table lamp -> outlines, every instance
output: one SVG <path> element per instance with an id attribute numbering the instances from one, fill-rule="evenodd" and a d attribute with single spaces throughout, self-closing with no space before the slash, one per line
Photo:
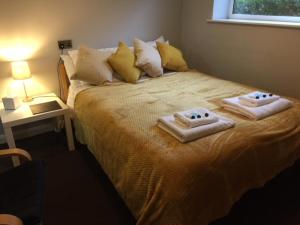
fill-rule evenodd
<path id="1" fill-rule="evenodd" d="M 25 80 L 31 78 L 31 74 L 28 63 L 25 61 L 16 61 L 18 62 L 13 62 L 11 63 L 12 71 L 12 75 L 15 80 L 22 80 L 23 86 L 25 93 L 26 96 L 24 100 L 22 101 L 26 102 L 29 102 L 33 100 L 32 98 L 27 95 L 26 87 L 25 84 Z"/>

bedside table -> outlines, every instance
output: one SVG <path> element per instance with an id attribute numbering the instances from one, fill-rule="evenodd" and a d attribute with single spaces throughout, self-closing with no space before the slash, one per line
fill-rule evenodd
<path id="1" fill-rule="evenodd" d="M 66 134 L 67 135 L 68 147 L 70 151 L 75 150 L 72 129 L 71 121 L 70 116 L 70 110 L 68 106 L 62 102 L 60 98 L 58 98 L 53 92 L 48 94 L 44 94 L 39 96 L 35 96 L 33 101 L 24 103 L 18 109 L 14 110 L 5 110 L 4 108 L 0 108 L 0 114 L 4 130 L 4 134 L 9 148 L 16 148 L 16 146 L 12 130 L 13 127 L 26 124 L 51 118 L 57 118 L 62 116 L 64 117 Z M 50 102 L 50 101 L 57 101 L 61 108 L 62 109 L 47 112 L 39 114 L 33 115 L 30 108 L 30 105 L 34 105 L 36 104 Z M 19 160 L 16 156 L 13 159 L 14 166 L 19 165 Z"/>

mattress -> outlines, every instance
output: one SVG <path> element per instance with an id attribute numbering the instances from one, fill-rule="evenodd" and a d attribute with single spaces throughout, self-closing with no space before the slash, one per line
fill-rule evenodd
<path id="1" fill-rule="evenodd" d="M 300 156 L 300 101 L 292 99 L 295 107 L 260 121 L 252 121 L 225 111 L 220 107 L 219 103 L 222 98 L 245 94 L 256 89 L 232 82 L 219 79 L 193 71 L 154 79 L 138 84 L 125 84 L 117 86 L 90 88 L 79 93 L 76 98 L 75 109 L 77 118 L 76 127 L 76 135 L 81 142 L 85 143 L 98 161 L 125 202 L 137 220 L 137 225 L 205 225 L 227 214 L 233 205 L 248 190 L 262 186 L 284 169 L 291 166 Z M 236 127 L 186 144 L 181 143 L 157 127 L 157 118 L 196 107 L 203 107 L 236 121 Z"/>

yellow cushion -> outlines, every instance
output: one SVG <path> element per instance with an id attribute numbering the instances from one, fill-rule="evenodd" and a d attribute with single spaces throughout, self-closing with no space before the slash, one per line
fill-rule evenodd
<path id="1" fill-rule="evenodd" d="M 120 42 L 117 50 L 116 53 L 111 56 L 108 60 L 109 63 L 116 72 L 127 82 L 134 83 L 140 78 L 141 74 L 141 70 L 135 66 L 135 56 L 132 50 L 129 49 L 125 43 L 121 42 Z"/>
<path id="2" fill-rule="evenodd" d="M 163 67 L 167 69 L 179 72 L 184 72 L 188 70 L 188 66 L 185 60 L 184 60 L 182 52 L 178 49 L 166 43 L 157 42 L 157 47 L 161 56 L 162 60 Z"/>

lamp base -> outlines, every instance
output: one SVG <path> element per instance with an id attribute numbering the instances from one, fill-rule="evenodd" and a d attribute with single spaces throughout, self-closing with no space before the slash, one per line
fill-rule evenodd
<path id="1" fill-rule="evenodd" d="M 23 102 L 32 102 L 33 100 L 33 98 L 29 97 L 25 97 L 23 100 Z"/>

